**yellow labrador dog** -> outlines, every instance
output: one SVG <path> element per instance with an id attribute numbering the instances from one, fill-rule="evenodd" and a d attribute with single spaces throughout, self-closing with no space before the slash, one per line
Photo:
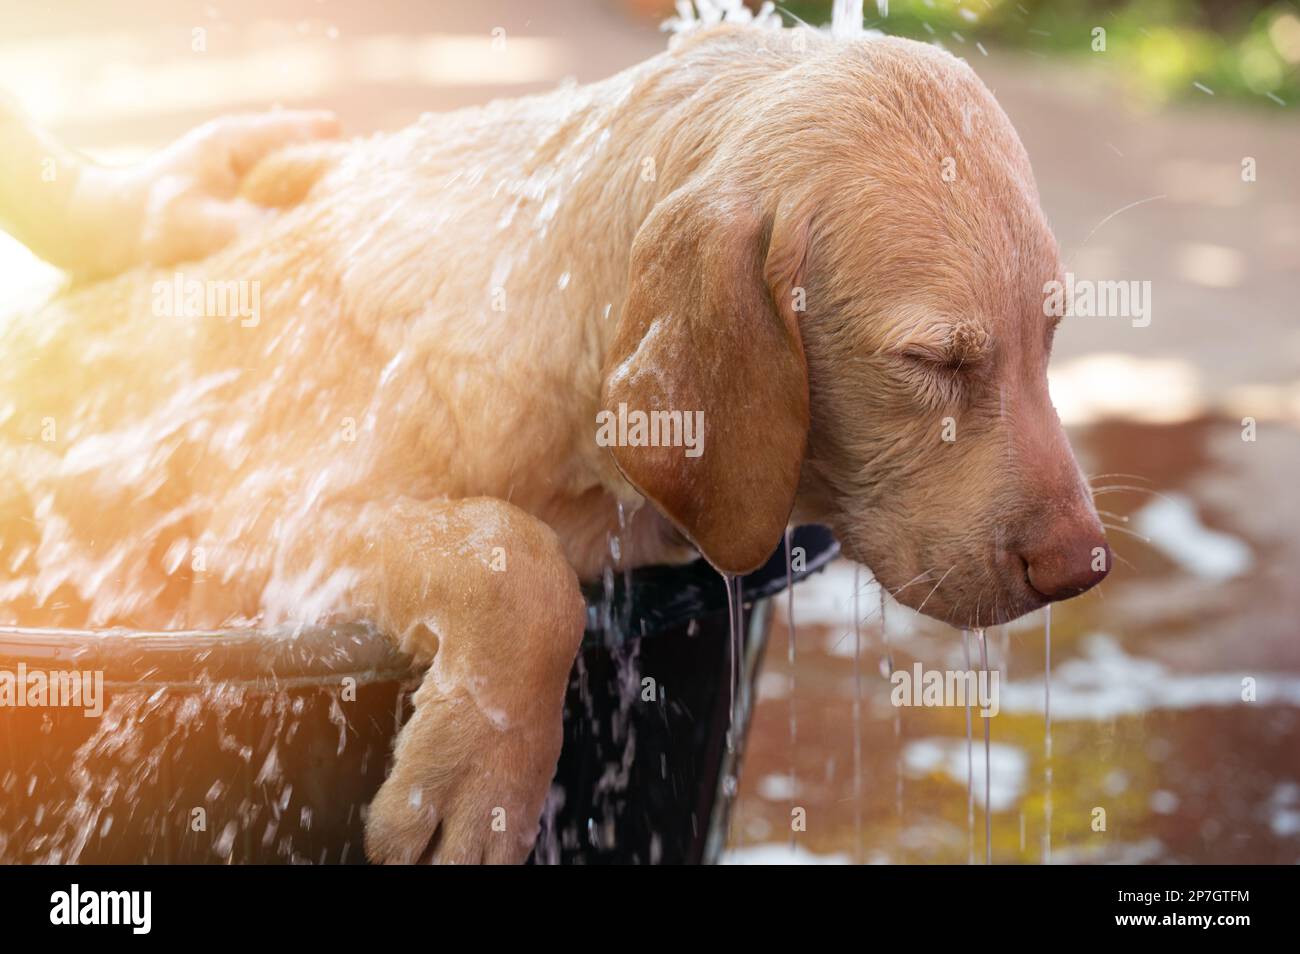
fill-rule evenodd
<path id="1" fill-rule="evenodd" d="M 509 862 L 527 857 L 561 744 L 561 700 L 585 621 L 578 581 L 599 576 L 617 536 L 620 567 L 705 558 L 726 575 L 761 565 L 791 522 L 820 521 L 903 602 L 959 626 L 989 626 L 1085 590 L 1103 577 L 1108 555 L 1091 499 L 1049 400 L 1045 373 L 1053 334 L 1042 291 L 1060 267 L 1024 151 L 1006 117 L 969 67 L 938 49 L 898 39 L 833 40 L 819 34 L 723 24 L 603 83 L 424 119 L 409 129 L 359 142 L 297 147 L 265 159 L 246 188 L 284 213 L 219 253 L 179 270 L 142 270 L 69 293 L 6 328 L 0 375 L 0 598 L 7 619 L 29 625 L 208 627 L 349 618 L 373 621 L 428 669 L 396 748 L 395 767 L 368 812 L 367 852 L 374 861 Z"/>

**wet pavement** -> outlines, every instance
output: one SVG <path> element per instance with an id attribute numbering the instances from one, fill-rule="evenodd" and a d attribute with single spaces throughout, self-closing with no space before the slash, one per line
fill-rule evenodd
<path id="1" fill-rule="evenodd" d="M 1242 452 L 1238 423 L 1203 419 L 1172 426 L 1109 422 L 1078 430 L 1074 438 L 1088 473 L 1135 473 L 1125 484 L 1153 489 L 1117 492 L 1100 498 L 1151 541 L 1111 534 L 1120 563 L 1095 593 L 1054 607 L 1052 642 L 1051 852 L 1046 852 L 1045 652 L 1042 613 L 987 632 L 991 667 L 1002 670 L 1001 711 L 990 720 L 993 857 L 994 863 L 1085 862 L 1295 863 L 1300 860 L 1300 606 L 1293 582 L 1300 563 L 1295 536 L 1295 501 L 1285 478 L 1300 442 L 1291 428 L 1261 428 L 1259 440 L 1275 447 L 1273 453 Z M 961 635 L 891 602 L 880 630 L 877 587 L 864 575 L 858 605 L 872 616 L 861 626 L 861 660 L 853 660 L 852 569 L 845 565 L 795 590 L 797 640 L 792 692 L 783 606 L 773 628 L 732 825 L 732 860 L 963 863 L 984 858 L 984 755 L 981 722 L 975 717 L 971 764 L 976 807 L 974 825 L 968 825 L 965 710 L 892 706 L 884 660 L 892 650 L 895 670 L 963 668 Z M 864 672 L 860 730 L 863 797 L 853 799 L 855 664 Z M 791 809 L 804 808 L 807 830 L 794 836 L 798 854 L 791 854 Z M 798 744 L 789 742 L 792 699 Z"/>
<path id="2" fill-rule="evenodd" d="M 1068 318 L 1057 338 L 1053 392 L 1087 472 L 1108 489 L 1099 496 L 1120 562 L 1102 588 L 1053 611 L 1051 861 L 1300 862 L 1300 513 L 1294 475 L 1300 462 L 1300 325 L 1295 322 L 1300 253 L 1300 129 L 1293 106 L 1247 108 L 1208 97 L 1157 110 L 1134 95 L 1100 58 L 1065 60 L 950 43 L 992 86 L 1026 142 L 1067 266 L 1081 277 L 1151 282 L 1152 320 Z M 75 1 L 39 9 L 0 1 L 0 84 L 73 143 L 107 159 L 136 157 L 218 112 L 269 106 L 331 106 L 354 134 L 401 126 L 421 113 L 602 77 L 664 48 L 653 21 L 629 19 L 615 3 L 350 4 L 309 0 L 184 4 L 137 0 L 115 4 L 111 26 L 97 3 Z M 796 591 L 797 646 L 791 670 L 783 611 L 776 613 L 732 823 L 732 860 L 959 862 L 984 858 L 982 725 L 973 719 L 973 824 L 969 817 L 965 710 L 893 707 L 881 665 L 888 644 L 897 668 L 962 666 L 961 635 L 892 604 L 860 625 L 862 654 L 853 659 L 852 568 L 841 564 Z M 1004 672 L 1002 710 L 990 722 L 992 858 L 998 863 L 1045 861 L 1048 793 L 1043 704 L 1045 650 L 1041 613 L 987 634 L 992 664 Z M 11 305 L 48 287 L 54 276 L 0 236 L 0 273 Z M 486 59 L 479 47 L 496 26 L 506 30 L 508 56 Z M 862 616 L 874 612 L 878 593 L 864 572 L 858 602 Z M 805 809 L 807 830 L 791 835 L 791 809 Z M 858 676 L 862 687 L 856 747 L 853 714 Z M 204 30 L 205 51 L 191 49 L 196 29 Z M 1254 181 L 1241 177 L 1245 159 L 1253 159 Z"/>

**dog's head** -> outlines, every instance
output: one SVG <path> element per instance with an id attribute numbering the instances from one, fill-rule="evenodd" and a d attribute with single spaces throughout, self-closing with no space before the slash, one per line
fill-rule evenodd
<path id="1" fill-rule="evenodd" d="M 1105 575 L 1111 558 L 1090 495 L 1049 398 L 1046 371 L 1055 326 L 1043 308 L 1045 283 L 1059 276 L 1058 250 L 1041 212 L 1027 157 L 1008 120 L 972 71 L 944 53 L 906 40 L 848 44 L 751 95 L 764 105 L 726 131 L 724 145 L 655 206 L 634 242 L 627 298 L 607 369 L 604 407 L 704 412 L 704 452 L 690 458 L 678 447 L 615 447 L 614 456 L 625 476 L 688 536 L 714 565 L 728 574 L 750 571 L 774 550 L 790 517 L 829 523 L 848 556 L 865 564 L 901 602 L 957 625 L 989 626 L 1090 588 Z"/>

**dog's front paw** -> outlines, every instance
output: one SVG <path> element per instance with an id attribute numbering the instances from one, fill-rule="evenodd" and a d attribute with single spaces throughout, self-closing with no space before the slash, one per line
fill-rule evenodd
<path id="1" fill-rule="evenodd" d="M 427 681 L 416 695 L 416 709 L 398 739 L 394 769 L 370 805 L 366 823 L 366 854 L 374 863 L 521 863 L 527 858 L 535 840 L 543 805 L 559 756 L 563 728 L 558 718 L 521 720 L 515 723 L 499 713 L 485 713 L 465 694 L 447 695 L 434 690 Z"/>

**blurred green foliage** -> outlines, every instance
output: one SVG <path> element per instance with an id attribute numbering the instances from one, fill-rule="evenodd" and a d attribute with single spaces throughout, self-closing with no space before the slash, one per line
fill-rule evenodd
<path id="1" fill-rule="evenodd" d="M 1210 98 L 1197 83 L 1221 97 L 1245 98 L 1273 108 L 1300 102 L 1300 6 L 1286 0 L 889 0 L 887 18 L 879 17 L 875 0 L 865 0 L 865 24 L 888 33 L 941 43 L 952 52 L 968 59 L 980 55 L 974 43 L 1018 48 L 1054 56 L 1105 57 L 1142 96 L 1161 101 L 1189 96 Z M 779 7 L 810 23 L 829 22 L 831 3 L 794 0 Z M 1102 37 L 1094 31 L 1104 29 L 1104 50 L 1095 49 Z"/>

